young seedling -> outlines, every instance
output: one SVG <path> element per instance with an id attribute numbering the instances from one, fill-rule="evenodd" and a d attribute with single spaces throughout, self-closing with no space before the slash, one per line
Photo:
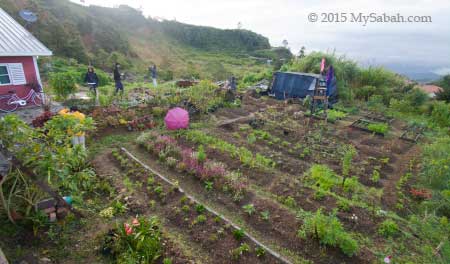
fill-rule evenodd
<path id="1" fill-rule="evenodd" d="M 246 205 L 245 205 L 242 207 L 244 210 L 249 216 L 253 214 L 255 211 L 256 210 L 253 204 L 248 204 Z"/>
<path id="2" fill-rule="evenodd" d="M 266 210 L 266 211 L 261 212 L 260 215 L 261 213 L 261 218 L 266 221 L 268 221 L 270 217 L 270 212 Z"/>

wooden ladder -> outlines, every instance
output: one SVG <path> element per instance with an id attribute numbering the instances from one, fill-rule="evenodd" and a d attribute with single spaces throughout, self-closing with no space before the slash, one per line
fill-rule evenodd
<path id="1" fill-rule="evenodd" d="M 324 112 L 325 116 L 325 121 L 327 121 L 328 98 L 329 97 L 325 94 L 327 93 L 327 88 L 325 87 L 319 86 L 319 82 L 317 82 L 313 97 L 312 103 L 311 116 L 313 116 L 317 109 L 318 105 L 320 102 L 323 103 Z"/>

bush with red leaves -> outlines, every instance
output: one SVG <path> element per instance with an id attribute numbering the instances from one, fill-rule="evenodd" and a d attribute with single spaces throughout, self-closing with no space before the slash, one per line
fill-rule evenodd
<path id="1" fill-rule="evenodd" d="M 54 115 L 54 114 L 49 111 L 45 111 L 44 113 L 34 119 L 32 122 L 33 127 L 43 127 L 46 122 L 51 119 Z"/>
<path id="2" fill-rule="evenodd" d="M 414 198 L 418 200 L 426 200 L 431 199 L 432 195 L 430 191 L 431 190 L 423 189 L 416 189 L 412 188 L 410 191 L 410 193 L 413 197 Z"/>

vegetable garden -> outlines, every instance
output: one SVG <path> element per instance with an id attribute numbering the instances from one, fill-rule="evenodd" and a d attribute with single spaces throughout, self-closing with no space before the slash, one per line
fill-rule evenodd
<path id="1" fill-rule="evenodd" d="M 11 243 L 28 238 L 35 242 L 24 243 L 19 251 L 1 244 L 12 259 L 22 259 L 28 252 L 63 263 L 82 261 L 94 263 L 377 263 L 391 255 L 395 263 L 445 263 L 449 258 L 448 190 L 442 184 L 442 178 L 448 177 L 448 157 L 444 149 L 449 146 L 448 137 L 438 144 L 426 138 L 422 141 L 401 139 L 410 126 L 400 119 L 386 121 L 374 118 L 372 113 L 363 110 L 356 114 L 332 109 L 329 121 L 308 115 L 306 107 L 300 104 L 289 104 L 264 97 L 256 98 L 245 92 L 240 100 L 227 100 L 227 94 L 216 90 L 211 83 L 201 82 L 190 90 L 155 96 L 134 106 L 115 106 L 85 111 L 92 117 L 80 126 L 58 115 L 45 114 L 36 121 L 36 128 L 30 128 L 12 115 L 1 119 L 2 145 L 29 170 L 15 170 L 2 179 L 1 205 L 8 213 L 2 232 Z M 67 215 L 52 223 L 34 205 L 48 195 L 25 174 L 30 172 L 62 196 L 72 196 L 73 202 Z M 193 109 L 189 130 L 168 131 L 164 127 L 163 116 L 168 109 L 176 105 Z M 87 151 L 70 145 L 70 133 L 86 132 L 88 136 Z M 228 120 L 238 120 L 224 126 L 219 125 Z M 439 173 L 431 179 L 423 176 Z M 239 119 L 250 115 L 251 119 Z"/>

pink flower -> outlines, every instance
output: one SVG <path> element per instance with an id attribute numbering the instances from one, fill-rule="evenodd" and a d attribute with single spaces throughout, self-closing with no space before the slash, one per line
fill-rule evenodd
<path id="1" fill-rule="evenodd" d="M 132 228 L 128 223 L 124 223 L 124 227 L 126 234 L 127 235 L 131 235 L 133 233 L 133 229 Z"/>
<path id="2" fill-rule="evenodd" d="M 139 219 L 134 218 L 132 222 L 132 225 L 135 226 L 139 226 L 140 224 L 138 220 Z"/>

